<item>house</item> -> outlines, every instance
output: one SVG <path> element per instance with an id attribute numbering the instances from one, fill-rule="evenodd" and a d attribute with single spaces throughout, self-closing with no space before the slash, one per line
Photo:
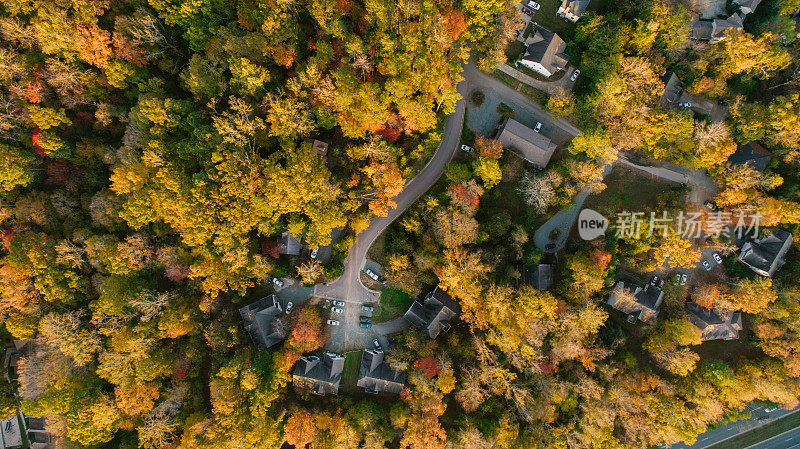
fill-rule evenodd
<path id="1" fill-rule="evenodd" d="M 547 290 L 552 286 L 555 267 L 553 264 L 536 264 L 534 265 L 527 265 L 523 266 L 521 276 L 521 282 L 534 288 L 541 291 Z"/>
<path id="2" fill-rule="evenodd" d="M 286 330 L 284 322 L 280 317 L 282 311 L 276 295 L 271 295 L 239 309 L 243 326 L 248 333 L 255 344 L 259 346 L 270 347 L 285 339 L 286 335 Z"/>
<path id="3" fill-rule="evenodd" d="M 23 441 L 22 432 L 25 430 L 20 428 L 20 418 L 21 412 L 16 413 L 0 421 L 0 442 L 3 448 L 9 449 L 14 448 L 23 448 Z"/>
<path id="4" fill-rule="evenodd" d="M 33 351 L 34 340 L 23 340 L 15 339 L 6 345 L 6 350 L 4 356 L 4 365 L 6 369 L 6 379 L 9 381 L 17 379 L 20 358 L 31 354 Z"/>
<path id="5" fill-rule="evenodd" d="M 500 140 L 504 148 L 511 148 L 519 152 L 525 160 L 540 168 L 546 167 L 556 148 L 556 144 L 547 137 L 538 132 L 536 132 L 516 120 L 509 118 L 505 118 L 501 123 L 497 135 L 497 139 Z"/>
<path id="6" fill-rule="evenodd" d="M 663 300 L 664 294 L 661 289 L 649 283 L 644 289 L 638 286 L 628 286 L 620 280 L 616 285 L 607 301 L 610 306 L 628 315 L 628 321 L 632 323 L 638 319 L 647 323 L 653 323 L 658 315 L 660 306 Z"/>
<path id="7" fill-rule="evenodd" d="M 416 326 L 424 332 L 431 338 L 436 338 L 440 332 L 449 330 L 450 326 L 449 321 L 460 313 L 460 308 L 457 302 L 448 294 L 437 287 L 427 295 L 422 303 L 415 301 L 404 315 L 405 319 Z"/>
<path id="8" fill-rule="evenodd" d="M 763 0 L 733 0 L 733 4 L 734 3 L 738 5 L 741 13 L 746 16 L 752 13 L 761 2 Z"/>
<path id="9" fill-rule="evenodd" d="M 326 155 L 329 147 L 328 143 L 314 139 L 308 138 L 304 139 L 302 145 L 314 151 L 317 156 L 324 158 Z"/>
<path id="10" fill-rule="evenodd" d="M 556 34 L 539 26 L 535 26 L 536 30 L 534 34 L 524 41 L 528 48 L 519 63 L 540 74 L 546 77 L 551 77 L 554 73 L 565 69 L 569 58 L 564 52 L 566 48 L 566 43 Z"/>
<path id="11" fill-rule="evenodd" d="M 736 13 L 726 18 L 718 18 L 711 20 L 700 19 L 697 15 L 693 20 L 691 26 L 691 38 L 697 40 L 706 41 L 712 44 L 724 40 L 728 32 L 735 32 L 743 30 L 743 26 L 744 16 L 738 13 Z"/>
<path id="12" fill-rule="evenodd" d="M 296 387 L 312 390 L 313 393 L 318 395 L 337 394 L 344 365 L 345 358 L 344 356 L 331 353 L 324 353 L 322 357 L 314 355 L 302 356 L 295 366 L 293 373 L 293 382 Z"/>
<path id="13" fill-rule="evenodd" d="M 388 364 L 384 362 L 384 355 L 383 351 L 377 350 L 368 350 L 364 349 L 357 384 L 360 387 L 371 393 L 386 392 L 398 394 L 402 391 L 406 377 L 405 371 L 392 369 Z"/>
<path id="14" fill-rule="evenodd" d="M 37 418 L 25 416 L 23 422 L 23 424 L 26 430 L 31 449 L 51 449 L 55 448 L 55 438 L 50 432 L 45 429 L 46 422 L 44 418 Z"/>
<path id="15" fill-rule="evenodd" d="M 558 16 L 575 23 L 587 8 L 591 0 L 563 0 L 557 11 Z"/>
<path id="16" fill-rule="evenodd" d="M 282 232 L 279 242 L 279 254 L 292 255 L 296 256 L 299 255 L 302 248 L 302 244 L 298 238 L 287 232 Z"/>
<path id="17" fill-rule="evenodd" d="M 715 308 L 711 309 L 704 308 L 693 302 L 688 302 L 684 307 L 690 321 L 702 331 L 702 341 L 725 339 L 723 340 L 733 340 L 739 338 L 739 331 L 742 330 L 742 319 L 741 312 L 724 312 Z"/>
<path id="18" fill-rule="evenodd" d="M 754 141 L 743 145 L 737 145 L 737 151 L 730 155 L 727 161 L 730 164 L 734 166 L 741 165 L 745 165 L 755 170 L 763 173 L 770 161 L 772 154 L 764 147 L 759 143 Z"/>
<path id="19" fill-rule="evenodd" d="M 659 100 L 659 104 L 662 108 L 669 109 L 687 108 L 698 114 L 707 115 L 711 115 L 714 107 L 714 102 L 702 96 L 692 94 L 685 90 L 681 81 L 674 72 L 668 71 L 660 78 L 664 84 L 664 92 Z"/>
<path id="20" fill-rule="evenodd" d="M 785 262 L 785 256 L 791 246 L 793 239 L 792 234 L 783 230 L 777 229 L 767 236 L 759 239 L 755 239 L 744 244 L 739 255 L 739 260 L 745 265 L 755 272 L 767 277 L 771 277 Z"/>

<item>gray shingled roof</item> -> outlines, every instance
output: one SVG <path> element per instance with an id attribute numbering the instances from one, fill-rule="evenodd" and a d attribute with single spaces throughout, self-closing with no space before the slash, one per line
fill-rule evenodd
<path id="1" fill-rule="evenodd" d="M 287 232 L 283 232 L 281 235 L 279 253 L 289 255 L 299 255 L 302 247 L 302 245 L 299 239 L 291 234 Z"/>
<path id="2" fill-rule="evenodd" d="M 767 149 L 757 142 L 750 142 L 746 144 L 737 146 L 737 151 L 728 158 L 727 162 L 733 165 L 746 165 L 757 171 L 762 172 L 765 170 L 771 159 L 772 155 Z"/>
<path id="3" fill-rule="evenodd" d="M 743 245 L 739 256 L 739 260 L 754 271 L 759 274 L 770 277 L 785 263 L 785 255 L 791 246 L 793 239 L 792 234 L 786 231 L 780 229 L 776 229 L 768 236 L 748 242 Z"/>
<path id="4" fill-rule="evenodd" d="M 259 346 L 270 347 L 282 341 L 285 337 L 285 328 L 279 318 L 281 312 L 276 295 L 271 295 L 239 309 L 242 320 L 243 327 L 248 333 L 253 341 Z"/>
<path id="5" fill-rule="evenodd" d="M 460 308 L 455 300 L 448 294 L 437 287 L 427 295 L 422 303 L 418 301 L 414 301 L 409 309 L 404 315 L 405 319 L 419 328 L 431 338 L 436 338 L 440 332 L 448 330 L 450 326 L 449 321 L 454 317 L 460 313 Z"/>
<path id="6" fill-rule="evenodd" d="M 303 356 L 296 364 L 293 373 L 293 382 L 297 387 L 311 390 L 318 395 L 337 394 L 340 383 L 345 360 L 344 356 L 331 353 L 325 353 L 321 357 L 315 355 Z"/>
<path id="7" fill-rule="evenodd" d="M 357 386 L 364 388 L 369 392 L 375 393 L 382 392 L 388 392 L 397 394 L 402 391 L 406 378 L 405 372 L 401 370 L 394 370 L 388 364 L 384 362 L 384 352 L 375 350 L 364 350 L 358 379 Z"/>
<path id="8" fill-rule="evenodd" d="M 540 168 L 546 167 L 556 148 L 556 144 L 540 133 L 534 132 L 532 129 L 513 119 L 506 118 L 503 123 L 497 137 L 501 142 L 505 148 L 512 148 L 520 152 L 523 158 Z"/>
<path id="9" fill-rule="evenodd" d="M 584 11 L 586 10 L 590 3 L 590 0 L 562 0 L 560 7 L 564 9 L 564 13 L 568 12 L 577 16 L 581 16 Z"/>
<path id="10" fill-rule="evenodd" d="M 648 284 L 644 289 L 638 286 L 630 286 L 619 280 L 607 301 L 608 304 L 618 310 L 641 321 L 650 323 L 654 321 L 660 311 L 660 305 L 663 300 L 664 294 L 661 289 L 652 285 Z M 634 300 L 623 300 L 623 290 L 628 290 L 633 294 Z"/>
<path id="11" fill-rule="evenodd" d="M 549 289 L 552 285 L 555 265 L 550 264 L 538 264 L 534 265 L 526 265 L 522 267 L 521 280 L 524 284 L 529 285 L 538 290 L 543 291 Z"/>
<path id="12" fill-rule="evenodd" d="M 693 302 L 690 302 L 685 305 L 685 309 L 690 321 L 702 331 L 702 340 L 705 341 L 722 339 L 727 340 L 738 339 L 739 335 L 738 333 L 742 328 L 742 318 L 740 312 L 723 312 L 717 309 L 710 309 L 704 308 Z"/>
<path id="13" fill-rule="evenodd" d="M 526 40 L 528 44 L 526 52 L 523 56 L 521 60 L 534 62 L 540 64 L 552 74 L 566 67 L 569 57 L 564 52 L 566 48 L 566 43 L 557 34 L 536 25 L 534 35 Z"/>

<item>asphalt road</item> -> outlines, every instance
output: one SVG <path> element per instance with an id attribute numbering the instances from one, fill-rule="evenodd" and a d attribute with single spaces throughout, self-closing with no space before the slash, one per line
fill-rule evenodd
<path id="1" fill-rule="evenodd" d="M 671 449 L 703 449 L 734 437 L 738 435 L 749 431 L 782 417 L 797 411 L 796 409 L 789 411 L 781 409 L 766 412 L 763 407 L 747 406 L 751 413 L 751 418 L 726 424 L 714 429 L 699 435 L 695 443 L 691 445 L 687 445 L 683 443 L 677 443 L 670 446 L 663 446 Z M 753 446 L 749 449 L 788 449 L 789 447 L 796 448 L 790 444 L 787 445 L 782 437 L 798 429 L 793 430 L 782 434 Z M 758 418 L 763 418 L 764 422 L 758 422 Z M 774 445 L 760 446 L 763 444 L 772 444 Z M 797 438 L 795 444 L 800 442 Z"/>
<path id="2" fill-rule="evenodd" d="M 798 427 L 761 442 L 755 445 L 750 446 L 746 449 L 800 449 L 800 427 Z"/>

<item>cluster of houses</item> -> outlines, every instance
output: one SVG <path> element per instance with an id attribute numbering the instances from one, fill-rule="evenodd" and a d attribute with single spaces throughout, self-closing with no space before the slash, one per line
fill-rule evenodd
<path id="1" fill-rule="evenodd" d="M 742 31 L 745 17 L 754 11 L 761 2 L 761 0 L 733 0 L 732 3 L 738 7 L 738 11 L 729 16 L 710 19 L 701 19 L 699 15 L 694 17 L 691 26 L 691 38 L 695 40 L 707 42 L 712 44 L 724 40 L 728 32 L 735 32 Z"/>
<path id="2" fill-rule="evenodd" d="M 643 287 L 619 281 L 606 302 L 612 307 L 626 314 L 630 323 L 640 321 L 650 324 L 654 323 L 659 313 L 664 294 L 660 286 L 653 282 Z M 770 277 L 785 263 L 785 257 L 792 243 L 792 234 L 784 230 L 776 229 L 767 236 L 749 241 L 743 245 L 738 258 L 744 265 L 760 275 Z M 688 319 L 702 331 L 702 341 L 738 339 L 742 326 L 742 313 L 724 310 L 714 307 L 709 309 L 688 301 L 683 308 Z"/>

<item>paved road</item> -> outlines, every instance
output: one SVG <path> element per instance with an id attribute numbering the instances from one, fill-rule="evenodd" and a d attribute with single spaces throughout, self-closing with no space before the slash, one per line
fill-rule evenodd
<path id="1" fill-rule="evenodd" d="M 672 446 L 663 446 L 672 449 L 703 449 L 712 446 L 741 434 L 762 426 L 777 419 L 798 411 L 797 409 L 789 411 L 781 409 L 774 410 L 770 412 L 766 412 L 763 407 L 751 406 L 746 407 L 751 411 L 751 418 L 729 423 L 699 435 L 695 443 L 691 445 L 680 443 L 673 444 Z M 754 449 L 787 449 L 791 445 L 781 445 L 780 434 L 771 441 L 775 445 L 760 446 L 772 440 L 768 440 L 750 447 Z M 763 418 L 763 422 L 758 421 L 759 418 Z M 800 439 L 796 442 L 800 443 Z"/>
<path id="2" fill-rule="evenodd" d="M 800 426 L 793 429 L 766 440 L 751 446 L 745 449 L 796 449 L 800 448 Z"/>

